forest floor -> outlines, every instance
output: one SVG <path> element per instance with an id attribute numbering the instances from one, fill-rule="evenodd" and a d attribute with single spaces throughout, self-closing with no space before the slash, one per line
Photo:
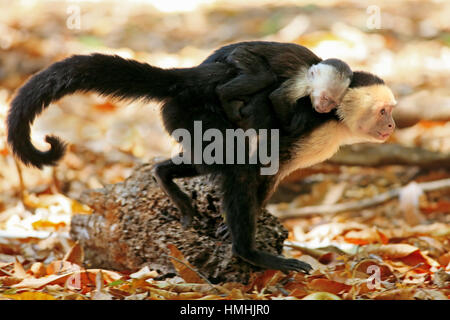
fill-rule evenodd
<path id="1" fill-rule="evenodd" d="M 319 1 L 314 5 L 301 1 L 224 1 L 184 12 L 161 12 L 145 4 L 108 3 L 104 2 L 87 3 L 18 1 L 13 2 L 1 0 L 0 9 L 0 299 L 446 299 L 450 298 L 450 190 L 448 186 L 429 191 L 423 188 L 425 182 L 449 181 L 450 168 L 393 165 L 377 167 L 349 166 L 327 163 L 316 167 L 306 173 L 297 172 L 283 183 L 268 208 L 276 215 L 288 214 L 291 218 L 282 220 L 290 232 L 284 254 L 309 262 L 315 268 L 311 275 L 296 273 L 285 274 L 271 270 L 255 273 L 248 284 L 233 283 L 209 284 L 183 264 L 176 264 L 178 277 L 161 280 L 155 270 L 116 270 L 84 269 L 82 265 L 82 249 L 69 238 L 70 219 L 75 214 L 89 214 L 90 210 L 76 201 L 83 190 L 123 181 L 137 165 L 156 157 L 168 157 L 175 145 L 161 125 L 157 104 L 119 102 L 90 94 L 67 96 L 51 106 L 35 123 L 32 136 L 35 144 L 45 150 L 44 135 L 53 133 L 71 142 L 68 154 L 58 166 L 41 171 L 23 166 L 14 160 L 6 145 L 4 120 L 14 91 L 32 74 L 69 55 L 102 52 L 140 60 L 163 67 L 184 67 L 196 65 L 215 49 L 227 43 L 255 39 L 298 43 L 308 47 L 321 57 L 338 57 L 348 62 L 353 69 L 374 72 L 384 79 L 393 90 L 398 101 L 398 111 L 411 116 L 413 122 L 398 129 L 388 142 L 410 147 L 417 147 L 445 154 L 450 152 L 450 2 L 379 1 L 379 7 L 374 8 L 361 1 Z M 327 205 L 366 200 L 396 188 L 400 194 L 376 205 L 335 213 L 315 212 L 292 217 L 301 207 Z M 381 14 L 379 29 L 371 20 L 371 13 L 378 8 Z M 180 260 L 185 259 L 175 248 L 172 255 Z M 77 21 L 77 7 L 81 14 Z"/>

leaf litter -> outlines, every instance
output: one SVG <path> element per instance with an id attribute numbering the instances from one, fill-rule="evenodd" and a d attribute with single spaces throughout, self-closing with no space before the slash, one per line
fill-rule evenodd
<path id="1" fill-rule="evenodd" d="M 247 15 L 236 1 L 231 11 L 218 5 L 197 12 L 196 23 L 178 24 L 169 16 L 151 11 L 158 19 L 149 19 L 138 7 L 126 12 L 131 19 L 119 19 L 102 5 L 90 4 L 90 14 L 100 22 L 89 37 L 75 35 L 64 28 L 50 27 L 40 16 L 45 13 L 64 24 L 65 7 L 39 5 L 34 9 L 36 13 L 28 16 L 28 24 L 23 26 L 20 5 L 16 4 L 0 12 L 8 13 L 1 25 L 11 37 L 3 54 L 0 78 L 0 299 L 29 300 L 137 300 L 194 299 L 198 300 L 271 299 L 339 300 L 344 299 L 399 299 L 444 300 L 450 298 L 450 194 L 449 188 L 423 192 L 415 184 L 450 178 L 449 169 L 394 166 L 375 168 L 337 166 L 317 166 L 314 174 L 303 176 L 302 181 L 291 177 L 280 188 L 295 191 L 296 197 L 270 205 L 274 211 L 293 211 L 304 206 L 333 205 L 369 198 L 402 187 L 401 195 L 371 207 L 323 215 L 314 213 L 283 221 L 290 232 L 284 254 L 309 263 L 314 268 L 310 275 L 292 272 L 287 274 L 272 270 L 253 273 L 247 284 L 237 283 L 210 284 L 193 268 L 176 247 L 171 247 L 172 261 L 177 272 L 176 278 L 160 279 L 158 272 L 147 267 L 137 270 L 86 269 L 83 265 L 83 249 L 68 237 L 71 217 L 76 214 L 89 214 L 92 210 L 76 201 L 81 191 L 121 181 L 128 176 L 134 166 L 155 156 L 170 155 L 173 144 L 162 131 L 155 104 L 146 109 L 136 102 L 125 108 L 123 103 L 91 95 L 69 97 L 58 102 L 42 116 L 32 130 L 37 146 L 45 133 L 54 132 L 72 142 L 67 155 L 59 167 L 39 172 L 16 164 L 6 145 L 4 121 L 13 92 L 30 74 L 65 56 L 85 51 L 89 47 L 144 60 L 166 67 L 192 65 L 201 61 L 213 47 L 239 40 L 242 33 L 269 40 L 294 42 L 309 46 L 321 56 L 333 43 L 352 65 L 378 71 L 382 60 L 397 68 L 387 76 L 399 98 L 398 110 L 438 110 L 448 105 L 448 69 L 432 67 L 433 63 L 442 63 L 448 53 L 446 25 L 437 18 L 433 23 L 435 35 L 431 37 L 416 33 L 415 14 L 400 0 L 397 5 L 383 10 L 397 16 L 396 6 L 402 8 L 402 33 L 417 40 L 405 45 L 403 38 L 364 32 L 354 25 L 342 23 L 321 31 L 319 26 L 325 22 L 319 8 L 306 12 L 276 6 Z M 447 120 L 422 120 L 407 128 L 398 130 L 390 141 L 442 152 L 450 152 L 450 124 Z M 366 11 L 344 6 L 328 6 L 330 12 L 346 21 L 349 16 L 364 15 Z M 162 21 L 158 30 L 162 40 L 148 41 L 148 33 L 129 25 L 136 24 L 152 28 L 152 20 Z M 112 48 L 144 48 L 140 50 L 106 48 L 101 46 L 103 34 L 117 32 Z M 407 65 L 402 61 L 413 61 L 417 52 L 430 57 L 427 64 Z M 449 8 L 447 4 L 444 9 L 422 8 L 423 14 L 448 16 Z M 202 31 L 217 32 L 207 24 L 228 26 L 226 32 L 203 36 Z M 434 74 L 423 81 L 423 72 L 431 73 L 427 68 L 432 68 Z M 224 19 L 232 14 L 233 24 L 222 24 Z M 359 50 L 356 59 L 354 50 L 362 45 L 369 50 Z M 281 12 L 284 18 L 280 23 L 274 17 Z M 303 35 L 302 26 L 310 26 L 311 30 Z M 50 29 L 54 37 L 42 38 Z M 56 39 L 67 38 L 67 42 L 55 43 Z M 437 107 L 428 109 L 424 102 Z M 188 13 L 176 19 L 187 19 Z M 222 39 L 212 45 L 212 39 Z"/>

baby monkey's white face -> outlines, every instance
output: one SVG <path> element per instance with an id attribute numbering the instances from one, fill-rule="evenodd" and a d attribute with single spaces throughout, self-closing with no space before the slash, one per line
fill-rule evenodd
<path id="1" fill-rule="evenodd" d="M 311 66 L 308 70 L 307 76 L 311 87 L 310 99 L 315 110 L 320 113 L 328 113 L 340 104 L 351 81 L 351 79 L 341 73 L 332 66 L 320 63 L 319 64 Z"/>

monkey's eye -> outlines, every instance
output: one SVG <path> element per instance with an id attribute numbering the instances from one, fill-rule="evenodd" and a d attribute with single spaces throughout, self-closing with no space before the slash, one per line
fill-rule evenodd
<path id="1" fill-rule="evenodd" d="M 386 113 L 386 111 L 384 108 L 380 110 L 380 114 L 383 115 L 387 114 Z"/>

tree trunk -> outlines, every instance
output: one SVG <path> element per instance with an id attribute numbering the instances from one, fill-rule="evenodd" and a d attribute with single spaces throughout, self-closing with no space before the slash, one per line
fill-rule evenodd
<path id="1" fill-rule="evenodd" d="M 79 241 L 85 252 L 85 264 L 90 267 L 108 268 L 122 271 L 127 270 L 134 271 L 144 266 L 158 271 L 163 275 L 169 275 L 176 272 L 167 255 L 171 254 L 166 245 L 171 244 L 175 245 L 194 268 L 212 282 L 230 281 L 247 282 L 251 271 L 260 270 L 237 258 L 232 256 L 230 237 L 217 236 L 217 230 L 224 224 L 220 207 L 220 196 L 217 190 L 207 177 L 187 179 L 178 179 L 177 182 L 191 197 L 198 213 L 189 229 L 183 230 L 180 223 L 180 215 L 169 199 L 161 190 L 152 177 L 151 171 L 152 163 L 138 167 L 124 182 L 107 186 L 103 189 L 86 191 L 79 200 L 92 208 L 94 212 L 89 215 L 76 215 L 72 218 L 70 234 L 73 239 Z M 277 254 L 281 253 L 284 241 L 288 233 L 275 217 L 263 210 L 258 219 L 257 248 Z"/>

